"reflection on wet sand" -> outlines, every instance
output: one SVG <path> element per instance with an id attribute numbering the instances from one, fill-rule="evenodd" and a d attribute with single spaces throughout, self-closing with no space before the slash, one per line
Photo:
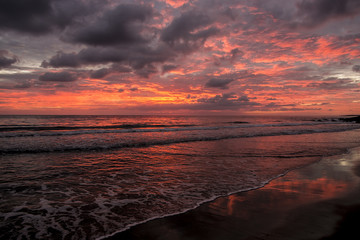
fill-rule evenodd
<path id="1" fill-rule="evenodd" d="M 260 189 L 235 194 L 214 200 L 186 213 L 170 217 L 159 219 L 137 226 L 117 235 L 115 239 L 228 239 L 317 239 L 331 234 L 340 218 L 336 213 L 338 203 L 330 202 L 334 199 L 341 199 L 352 195 L 359 185 L 360 149 L 354 149 L 350 153 L 339 156 L 330 157 L 307 167 L 290 172 L 285 176 L 277 179 Z"/>
<path id="2" fill-rule="evenodd" d="M 263 189 L 256 191 L 252 191 L 231 195 L 227 197 L 223 197 L 209 203 L 209 208 L 216 209 L 217 214 L 246 218 L 250 218 L 255 210 L 263 212 L 286 211 L 297 206 L 333 198 L 347 193 L 355 185 L 355 176 L 352 176 L 348 173 L 333 169 L 319 171 L 314 169 L 322 167 L 316 164 L 305 169 L 290 173 L 289 176 L 284 177 L 270 183 Z M 342 167 L 336 164 L 328 168 Z M 351 166 L 345 166 L 350 170 Z M 323 175 L 317 176 L 319 172 Z"/>

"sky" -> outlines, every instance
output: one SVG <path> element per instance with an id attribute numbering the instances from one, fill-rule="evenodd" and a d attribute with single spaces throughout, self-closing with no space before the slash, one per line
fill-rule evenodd
<path id="1" fill-rule="evenodd" d="M 2 0 L 0 4 L 0 114 L 229 114 L 233 115 L 250 114 L 329 115 L 360 114 L 360 0 L 147 0 Z"/>

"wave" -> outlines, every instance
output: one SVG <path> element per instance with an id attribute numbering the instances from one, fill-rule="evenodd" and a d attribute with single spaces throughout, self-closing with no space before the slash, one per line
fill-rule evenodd
<path id="1" fill-rule="evenodd" d="M 0 132 L 17 131 L 41 131 L 62 130 L 71 130 L 92 129 L 127 129 L 148 128 L 170 127 L 188 127 L 193 126 L 195 125 L 183 124 L 172 125 L 156 124 L 120 124 L 122 125 L 118 125 L 96 126 L 44 126 L 22 125 L 0 125 Z"/>
<path id="2" fill-rule="evenodd" d="M 163 132 L 186 131 L 203 131 L 210 130 L 231 129 L 248 128 L 271 127 L 280 127 L 303 126 L 311 126 L 329 124 L 345 124 L 340 122 L 309 122 L 305 123 L 288 123 L 266 124 L 252 124 L 242 123 L 240 126 L 239 124 L 220 126 L 200 126 L 184 124 L 182 125 L 159 125 L 155 124 L 151 125 L 145 124 L 128 124 L 105 126 L 93 126 L 71 127 L 67 126 L 45 127 L 24 127 L 4 128 L 0 128 L 0 138 L 44 136 L 67 136 L 71 135 L 94 134 L 121 133 L 130 133 Z"/>
<path id="3" fill-rule="evenodd" d="M 179 137 L 168 139 L 149 139 L 143 138 L 140 140 L 133 142 L 130 141 L 126 142 L 108 142 L 105 144 L 100 144 L 96 142 L 85 142 L 80 145 L 70 145 L 55 144 L 55 146 L 45 146 L 41 145 L 36 148 L 32 147 L 27 149 L 26 146 L 18 146 L 15 148 L 10 148 L 0 149 L 0 153 L 5 154 L 34 153 L 59 152 L 78 151 L 95 151 L 114 150 L 123 148 L 146 147 L 160 145 L 164 145 L 180 143 L 185 143 L 203 141 L 213 141 L 227 139 L 242 138 L 259 137 L 272 136 L 293 135 L 323 133 L 340 132 L 352 130 L 356 129 L 360 129 L 360 124 L 344 124 L 336 127 L 319 129 L 321 128 L 297 129 L 285 129 L 281 130 L 277 129 L 272 131 L 250 131 L 239 133 L 233 132 L 229 132 L 221 134 L 207 135 L 200 134 L 183 137 Z M 266 126 L 270 126 L 267 123 Z M 275 125 L 279 127 L 279 124 Z M 290 126 L 287 123 L 286 126 Z"/>

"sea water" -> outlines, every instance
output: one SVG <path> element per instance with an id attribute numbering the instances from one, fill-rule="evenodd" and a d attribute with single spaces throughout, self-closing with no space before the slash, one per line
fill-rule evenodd
<path id="1" fill-rule="evenodd" d="M 0 116 L 0 239 L 95 239 L 105 237 L 150 219 L 180 213 L 196 207 L 202 203 L 232 193 L 258 188 L 293 169 L 304 166 L 319 160 L 323 157 L 344 153 L 350 148 L 360 146 L 360 124 L 344 122 L 334 118 L 295 117 L 163 116 Z"/>

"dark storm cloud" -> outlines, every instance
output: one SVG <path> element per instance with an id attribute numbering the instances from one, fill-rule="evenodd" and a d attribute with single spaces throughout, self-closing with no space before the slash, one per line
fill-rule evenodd
<path id="1" fill-rule="evenodd" d="M 141 69 L 149 65 L 156 63 L 163 63 L 169 60 L 173 60 L 176 55 L 174 51 L 170 49 L 167 45 L 161 44 L 160 45 L 154 48 L 149 46 L 138 46 L 140 47 L 135 46 L 134 48 L 130 49 L 131 53 L 130 51 L 127 56 L 127 60 L 129 61 L 130 66 L 131 66 L 135 69 Z"/>
<path id="2" fill-rule="evenodd" d="M 101 79 L 112 73 L 112 70 L 109 68 L 102 68 L 95 71 L 92 71 L 90 75 L 91 78 L 96 79 Z"/>
<path id="3" fill-rule="evenodd" d="M 153 14 L 152 8 L 147 6 L 135 5 L 119 5 L 114 9 L 110 10 L 93 23 L 81 28 L 68 33 L 68 37 L 71 42 L 82 43 L 90 45 L 101 46 L 106 46 L 120 44 L 132 44 L 146 41 L 144 37 L 141 34 L 141 27 L 138 23 L 143 22 Z"/>
<path id="4" fill-rule="evenodd" d="M 178 50 L 183 51 L 190 51 L 194 49 L 199 47 L 205 40 L 211 36 L 216 35 L 219 31 L 219 29 L 210 26 L 213 21 L 205 14 L 194 11 L 183 13 L 180 17 L 176 18 L 165 28 L 161 34 L 161 40 L 162 40 Z"/>
<path id="5" fill-rule="evenodd" d="M 116 7 L 105 12 L 96 19 L 94 19 L 85 25 L 80 23 L 75 27 L 68 28 L 63 35 L 63 40 L 69 41 L 73 43 L 81 43 L 88 46 L 77 53 L 67 53 L 60 51 L 48 60 L 43 61 L 41 66 L 46 68 L 48 67 L 61 68 L 65 67 L 78 68 L 83 66 L 115 63 L 130 67 L 135 74 L 144 77 L 148 77 L 152 74 L 156 73 L 158 68 L 153 64 L 164 63 L 163 72 L 169 71 L 166 62 L 171 62 L 175 59 L 179 52 L 185 53 L 190 52 L 201 46 L 207 38 L 217 33 L 219 30 L 210 25 L 214 22 L 206 15 L 195 11 L 187 12 L 176 18 L 160 34 L 160 41 L 154 43 L 148 41 L 150 37 L 145 37 L 145 33 L 153 32 L 153 37 L 158 33 L 146 25 L 149 18 L 155 14 L 155 10 L 146 5 L 121 4 Z M 108 69 L 104 68 L 91 73 L 93 78 L 102 78 L 113 72 L 113 69 Z M 230 54 L 234 56 L 239 54 L 236 50 Z"/>
<path id="6" fill-rule="evenodd" d="M 303 26 L 311 28 L 319 25 L 331 19 L 352 16 L 360 13 L 360 0 L 303 0 L 297 4 L 298 11 L 298 15 L 302 20 L 298 23 L 294 25 L 298 26 Z"/>
<path id="7" fill-rule="evenodd" d="M 134 45 L 126 48 L 104 47 L 91 47 L 84 49 L 77 53 L 69 53 L 59 52 L 48 61 L 44 61 L 41 65 L 43 67 L 53 67 L 57 68 L 66 67 L 78 67 L 86 65 L 93 65 L 113 63 L 121 63 L 125 67 L 130 66 L 138 75 L 147 76 L 156 70 L 153 66 L 154 63 L 163 63 L 175 56 L 174 52 L 166 46 L 160 46 L 156 48 L 152 48 L 145 45 Z"/>
<path id="8" fill-rule="evenodd" d="M 74 19 L 88 14 L 93 11 L 90 6 L 95 10 L 97 5 L 95 0 L 85 3 L 79 0 L 23 0 L 2 0 L 0 3 L 0 29 L 11 30 L 38 35 L 48 33 L 56 29 L 63 29 L 74 21 Z"/>
<path id="9" fill-rule="evenodd" d="M 51 82 L 72 82 L 77 80 L 78 78 L 78 77 L 71 73 L 63 71 L 64 72 L 48 72 L 38 77 L 40 81 Z"/>
<path id="10" fill-rule="evenodd" d="M 176 69 L 178 66 L 176 65 L 169 64 L 165 64 L 164 66 L 163 64 L 162 71 L 163 74 L 172 70 Z"/>
<path id="11" fill-rule="evenodd" d="M 56 68 L 67 67 L 79 67 L 83 65 L 100 64 L 115 62 L 120 62 L 125 60 L 127 51 L 126 49 L 99 48 L 87 48 L 82 50 L 78 53 L 65 53 L 60 51 L 54 56 L 47 61 L 43 61 L 41 65 L 43 67 L 52 67 Z"/>
<path id="12" fill-rule="evenodd" d="M 360 73 L 360 65 L 354 65 L 352 68 L 353 71 L 356 72 Z"/>
<path id="13" fill-rule="evenodd" d="M 152 64 L 147 64 L 147 65 L 138 69 L 135 69 L 135 73 L 139 76 L 140 76 L 144 78 L 149 78 L 150 76 L 151 75 L 157 73 L 157 71 L 156 67 Z"/>
<path id="14" fill-rule="evenodd" d="M 52 10 L 51 5 L 51 1 L 45 0 L 29 1 L 31 0 L 13 0 L 9 1 L 0 1 L 0 27 L 7 29 L 15 29 L 15 30 L 33 33 L 43 33 L 49 31 L 51 27 L 47 21 L 42 21 L 44 16 L 49 17 Z"/>
<path id="15" fill-rule="evenodd" d="M 114 62 L 120 62 L 126 60 L 129 49 L 125 49 L 121 48 L 120 49 L 110 48 L 101 48 L 91 47 L 82 50 L 78 53 L 77 54 L 73 54 L 75 59 L 82 65 L 97 64 L 109 63 Z M 59 59 L 65 60 L 62 56 L 61 58 Z"/>
<path id="16" fill-rule="evenodd" d="M 76 68 L 85 65 L 94 65 L 101 64 L 122 62 L 126 60 L 130 57 L 136 57 L 129 54 L 133 54 L 138 50 L 127 48 L 128 49 L 110 48 L 91 47 L 82 50 L 77 53 L 65 53 L 61 51 L 57 52 L 57 54 L 50 58 L 50 60 L 42 62 L 41 67 L 55 67 L 53 68 L 71 67 Z"/>
<path id="17" fill-rule="evenodd" d="M 81 62 L 76 53 L 65 53 L 60 51 L 48 61 L 43 61 L 41 65 L 41 67 L 46 67 L 44 68 L 51 67 L 56 67 L 54 68 L 61 67 L 79 67 L 81 64 Z"/>
<path id="18" fill-rule="evenodd" d="M 115 65 L 115 64 L 110 68 L 103 68 L 93 71 L 91 71 L 90 77 L 94 79 L 100 79 L 104 78 L 110 74 L 115 73 L 124 73 L 131 72 L 131 69 L 128 67 L 120 65 Z"/>
<path id="19" fill-rule="evenodd" d="M 211 79 L 204 85 L 209 88 L 227 89 L 229 88 L 228 85 L 229 84 L 235 80 L 233 79 Z"/>
<path id="20" fill-rule="evenodd" d="M 13 64 L 19 61 L 17 57 L 12 55 L 6 50 L 0 50 L 0 69 L 4 68 L 8 68 L 9 67 Z"/>

